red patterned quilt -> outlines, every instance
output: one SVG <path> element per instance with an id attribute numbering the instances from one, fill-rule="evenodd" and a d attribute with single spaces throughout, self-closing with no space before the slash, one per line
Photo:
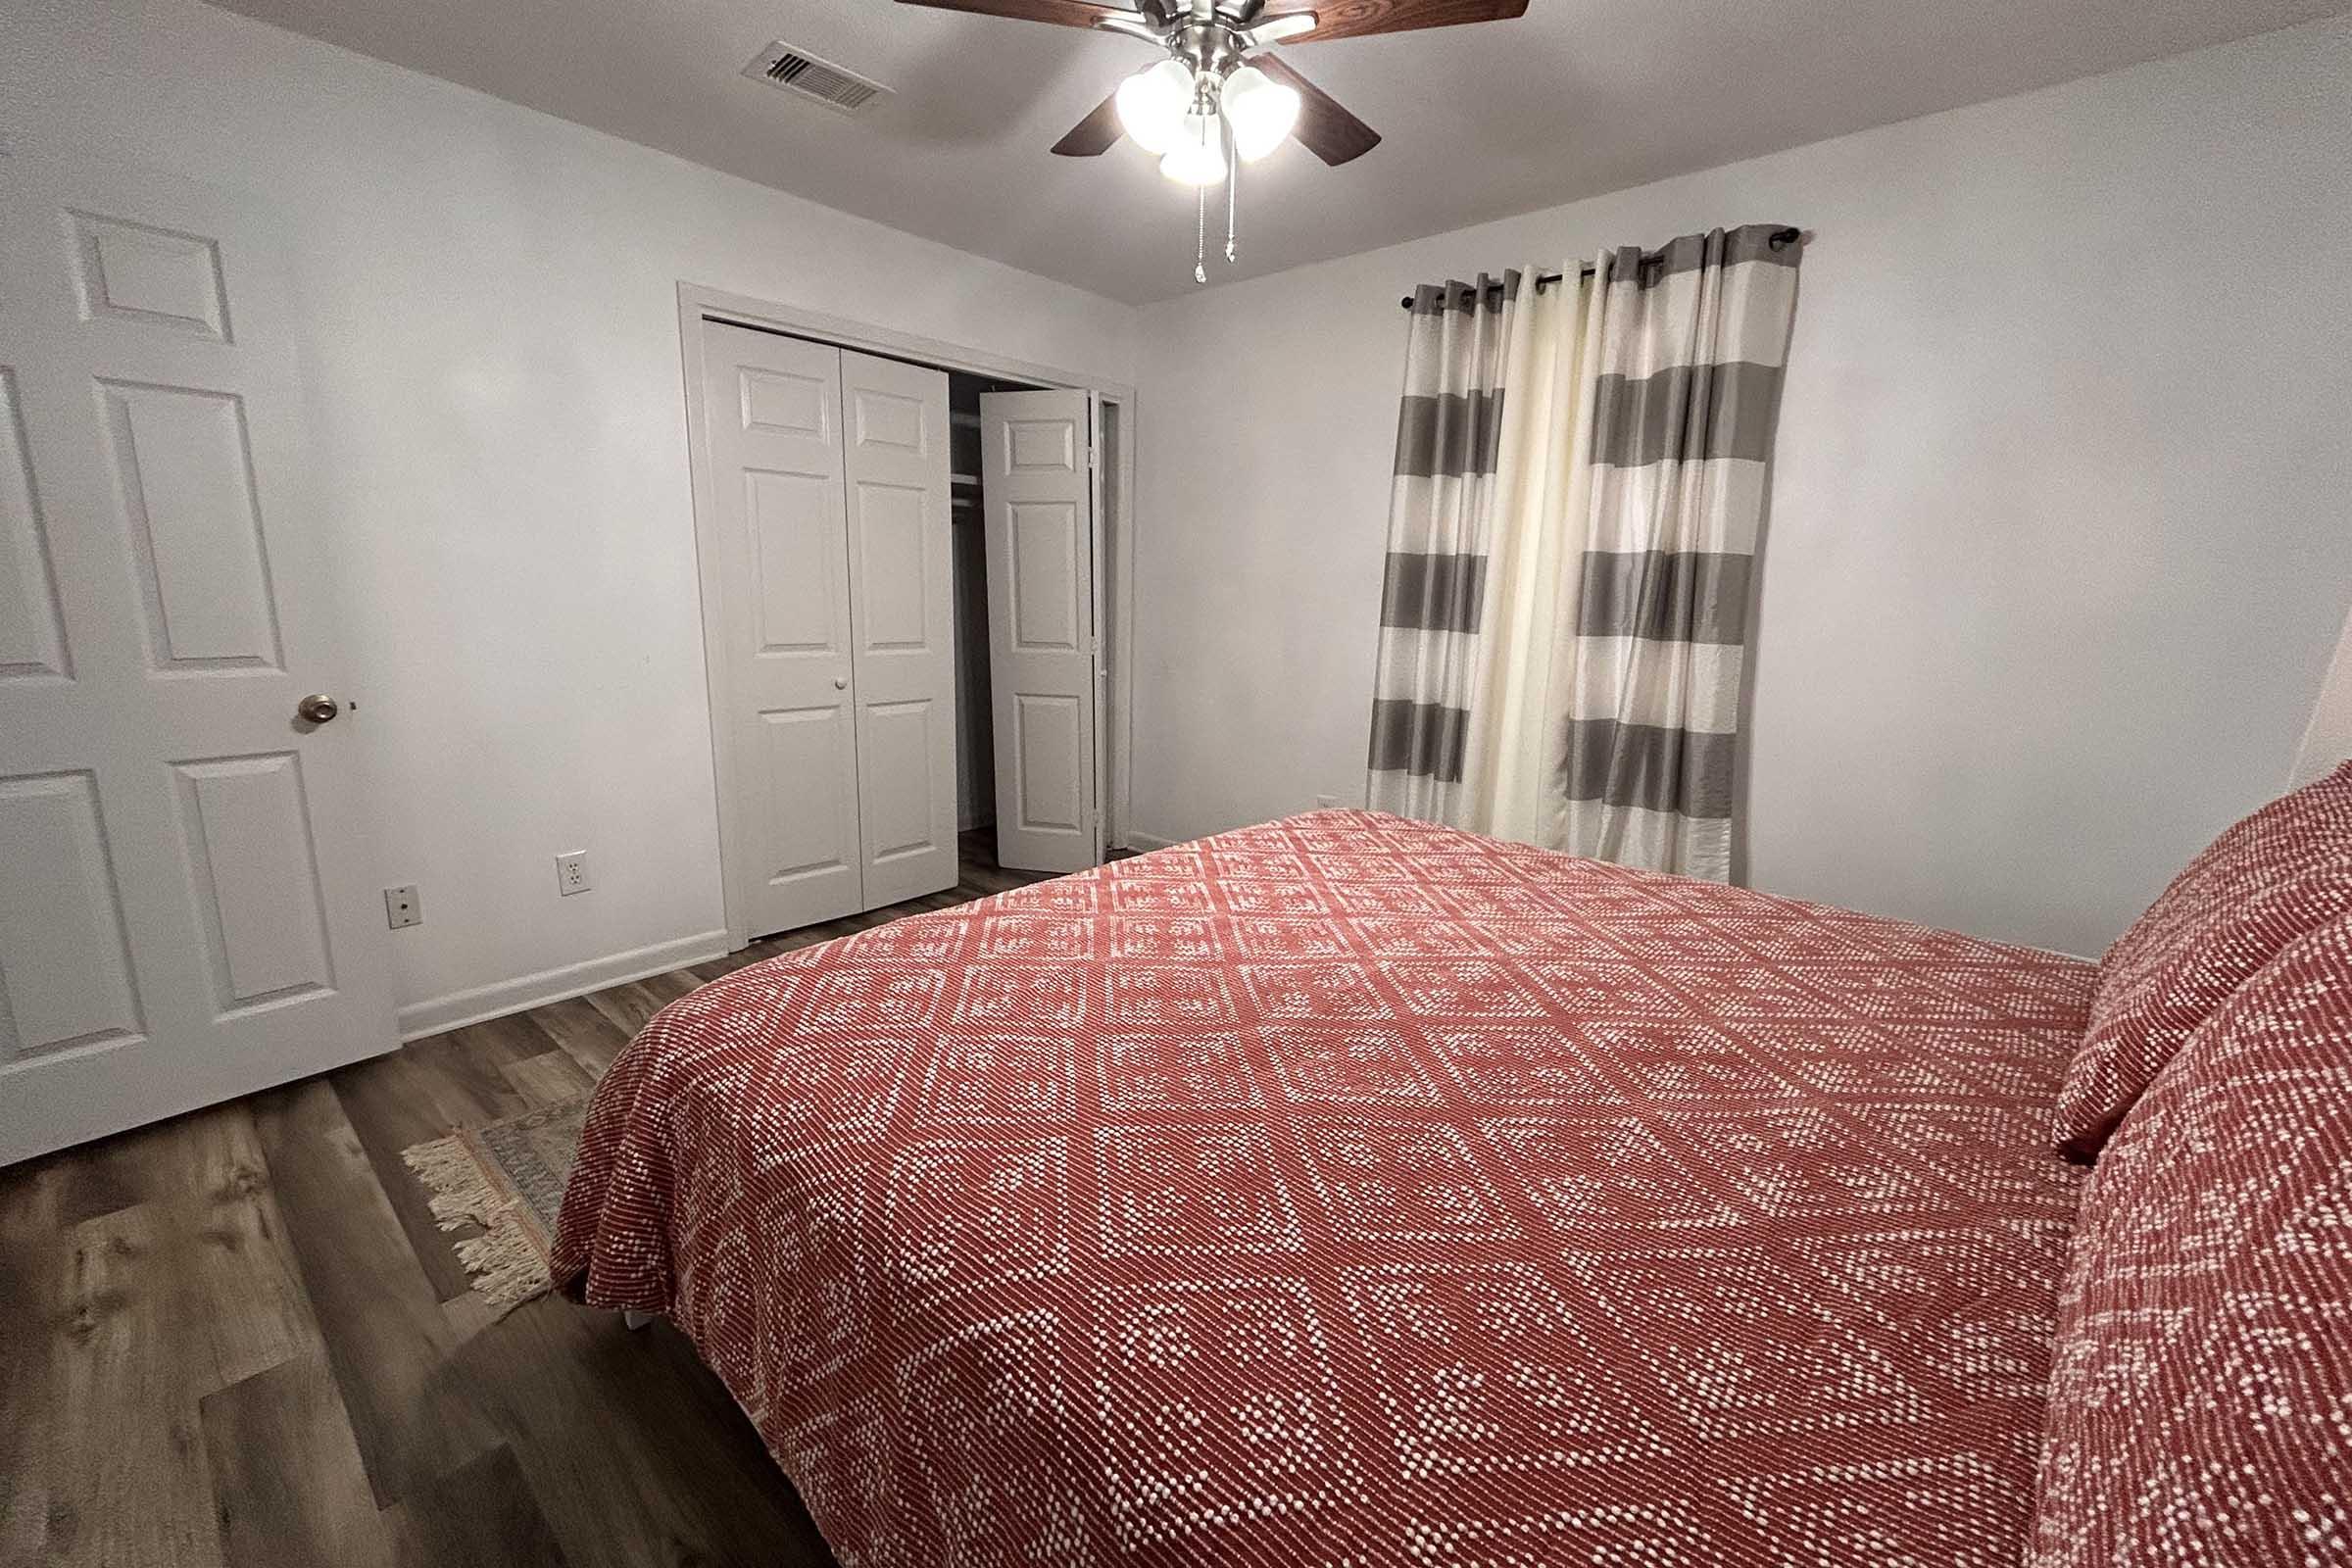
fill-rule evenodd
<path id="1" fill-rule="evenodd" d="M 2047 1151 L 2047 1119 L 2095 977 L 2090 965 L 1824 906 L 1609 866 L 1367 812 L 1324 811 L 1212 838 L 797 952 L 714 982 L 654 1018 L 600 1085 L 562 1219 L 556 1278 L 592 1304 L 665 1312 L 687 1333 L 756 1424 L 846 1568 L 984 1563 L 1978 1565 L 2020 1557 L 2077 1174 Z"/>

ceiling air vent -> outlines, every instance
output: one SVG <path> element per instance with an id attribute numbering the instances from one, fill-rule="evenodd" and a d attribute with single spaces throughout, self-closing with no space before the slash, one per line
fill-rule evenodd
<path id="1" fill-rule="evenodd" d="M 889 89 L 853 72 L 778 41 L 771 44 L 746 66 L 743 74 L 784 88 L 845 114 L 858 112 L 888 93 Z"/>

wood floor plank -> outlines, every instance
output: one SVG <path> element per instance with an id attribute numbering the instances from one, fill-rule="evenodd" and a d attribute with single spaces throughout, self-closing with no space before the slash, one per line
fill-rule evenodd
<path id="1" fill-rule="evenodd" d="M 463 1126 L 476 1126 L 514 1112 L 518 1102 L 511 1087 L 495 1075 L 450 1070 L 455 1048 L 449 1035 L 410 1043 L 400 1051 L 341 1068 L 329 1076 L 355 1129 L 370 1152 L 384 1149 L 394 1169 L 402 1149 Z"/>
<path id="2" fill-rule="evenodd" d="M 414 1043 L 404 1051 L 446 1080 L 454 1092 L 465 1094 L 496 1119 L 519 1112 L 520 1098 L 499 1070 L 505 1062 L 523 1059 L 556 1047 L 555 1042 L 524 1013 L 466 1026 Z"/>
<path id="3" fill-rule="evenodd" d="M 615 987 L 589 994 L 583 1000 L 623 1035 L 633 1038 L 648 1019 L 665 1004 L 665 1000 L 652 997 L 633 984 L 625 987 Z"/>
<path id="4" fill-rule="evenodd" d="M 324 1353 L 313 1353 L 270 1368 L 206 1396 L 198 1407 L 223 1555 L 230 1568 L 276 1568 L 292 1564 L 331 1564 L 338 1568 L 390 1568 L 392 1551 L 333 1374 Z"/>
<path id="5" fill-rule="evenodd" d="M 614 1313 L 592 1311 L 557 1298 L 543 1298 L 519 1308 L 465 1347 L 456 1359 L 471 1396 L 509 1440 L 573 1568 L 620 1568 L 639 1563 L 762 1563 L 784 1568 L 819 1568 L 829 1562 L 788 1483 L 769 1459 L 749 1423 L 681 1338 L 664 1326 L 631 1333 Z"/>
<path id="6" fill-rule="evenodd" d="M 103 1565 L 107 1568 L 220 1568 L 221 1552 L 212 1518 L 211 1481 L 196 1410 L 172 1351 L 181 1337 L 172 1315 L 177 1296 L 170 1271 L 173 1218 L 165 1204 L 139 1203 L 84 1221 L 68 1232 L 62 1252 L 64 1316 L 51 1327 L 54 1412 L 47 1446 L 50 1470 L 43 1561 L 60 1565 Z"/>
<path id="7" fill-rule="evenodd" d="M 173 1124 L 136 1128 L 73 1152 L 59 1162 L 64 1184 L 59 1202 L 59 1224 L 69 1226 L 164 1195 L 148 1190 L 141 1182 L 152 1166 L 140 1154 L 153 1144 L 175 1142 L 181 1136 Z"/>
<path id="8" fill-rule="evenodd" d="M 488 1059 L 499 1060 L 524 1059 L 553 1048 L 555 1042 L 539 1023 L 535 1009 L 485 1020 L 450 1032 L 449 1038 L 463 1051 Z"/>
<path id="9" fill-rule="evenodd" d="M 570 1568 L 511 1446 L 495 1446 L 384 1515 L 400 1568 Z"/>
<path id="10" fill-rule="evenodd" d="M 451 1070 L 454 1046 L 445 1035 L 338 1070 L 327 1079 L 437 1298 L 446 1302 L 472 1288 L 429 1205 L 429 1195 L 417 1184 L 402 1158 L 405 1150 L 462 1127 L 477 1127 L 528 1108 L 528 1102 L 492 1065 L 486 1073 Z"/>
<path id="11" fill-rule="evenodd" d="M 0 1320 L 11 1327 L 0 1339 L 0 1565 L 13 1568 L 38 1561 L 47 1536 L 50 1463 L 45 1448 L 56 1418 L 49 1346 L 60 1325 L 61 1200 L 68 1172 L 67 1161 L 51 1157 L 0 1171 Z"/>
<path id="12" fill-rule="evenodd" d="M 500 1309 L 491 1305 L 476 1292 L 470 1291 L 465 1295 L 442 1303 L 442 1311 L 453 1332 L 454 1343 L 463 1345 L 490 1328 L 503 1315 Z"/>
<path id="13" fill-rule="evenodd" d="M 196 1407 L 203 1396 L 318 1348 L 318 1334 L 283 1231 L 248 1108 L 239 1102 L 179 1117 L 167 1133 L 109 1142 L 107 1192 L 155 1195 L 56 1230 L 46 1262 L 57 1288 L 40 1299 L 9 1303 L 26 1345 L 49 1350 L 43 1414 L 26 1425 L 54 1445 L 40 1495 L 10 1500 L 6 1539 L 14 1560 L 39 1519 L 46 1558 L 63 1561 L 205 1562 L 217 1559 L 218 1545 L 183 1516 L 188 1506 L 210 1506 Z M 111 1503 L 129 1487 L 152 1493 L 160 1506 L 130 1519 Z M 61 1219 L 61 1178 L 35 1177 L 34 1201 L 45 1189 L 51 1220 Z M 28 1366 L 8 1377 L 11 1428 L 25 1396 Z M 11 1218 L 9 1251 L 18 1255 L 27 1247 Z M 96 1188 L 79 1186 L 74 1200 L 85 1202 Z"/>
<path id="14" fill-rule="evenodd" d="M 297 1275 L 281 1236 L 250 1112 L 243 1103 L 230 1102 L 111 1138 L 87 1151 L 53 1157 L 56 1224 L 60 1230 L 131 1206 L 159 1206 L 174 1220 L 165 1231 L 173 1255 L 154 1265 L 180 1296 L 174 1321 L 184 1330 L 188 1386 L 200 1395 L 285 1359 L 317 1345 Z M 89 1168 L 76 1168 L 76 1158 L 86 1154 Z"/>
<path id="15" fill-rule="evenodd" d="M 626 1045 L 630 1036 L 583 998 L 573 998 L 532 1008 L 533 1020 L 593 1078 L 601 1078 L 612 1061 Z"/>
<path id="16" fill-rule="evenodd" d="M 511 1085 L 535 1110 L 582 1096 L 593 1090 L 597 1080 L 572 1057 L 558 1048 L 527 1058 L 503 1064 L 502 1072 Z"/>
<path id="17" fill-rule="evenodd" d="M 191 1136 L 173 1168 L 185 1173 L 182 1191 L 162 1207 L 172 1223 L 168 1244 L 180 1374 L 191 1397 L 200 1397 L 320 1348 L 320 1340 L 269 1176 L 269 1168 L 248 1104 L 236 1102 L 185 1118 Z"/>
<path id="18" fill-rule="evenodd" d="M 591 993 L 585 1000 L 632 1038 L 653 1015 L 673 1001 L 690 993 L 701 981 L 690 974 L 671 972 Z"/>
<path id="19" fill-rule="evenodd" d="M 333 1088 L 323 1080 L 311 1080 L 254 1098 L 254 1115 L 283 1216 L 373 1494 L 380 1505 L 400 1499 L 491 1446 L 495 1441 L 449 1387 L 446 1367 L 459 1340 Z"/>
<path id="20" fill-rule="evenodd" d="M 134 1128 L 54 1157 L 63 1168 L 65 1187 L 60 1199 L 60 1222 L 67 1226 L 142 1202 L 166 1200 L 181 1195 L 200 1157 L 197 1138 L 216 1134 L 213 1107 L 181 1117 Z"/>
<path id="21" fill-rule="evenodd" d="M 678 969 L 647 977 L 638 983 L 653 992 L 664 998 L 664 1003 L 690 995 L 704 983 L 689 970 Z"/>

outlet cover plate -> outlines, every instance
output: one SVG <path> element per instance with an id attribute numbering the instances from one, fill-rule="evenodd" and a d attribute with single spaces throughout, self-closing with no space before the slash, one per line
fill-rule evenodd
<path id="1" fill-rule="evenodd" d="M 586 851 L 558 854 L 556 860 L 559 896 L 569 896 L 589 891 L 592 885 L 588 873 Z"/>
<path id="2" fill-rule="evenodd" d="M 392 929 L 401 929 L 420 924 L 422 919 L 420 900 L 417 887 L 414 885 L 388 888 L 383 891 L 388 926 Z"/>

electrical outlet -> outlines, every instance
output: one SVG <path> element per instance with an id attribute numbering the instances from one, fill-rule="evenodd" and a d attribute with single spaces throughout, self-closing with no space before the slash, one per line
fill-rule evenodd
<path id="1" fill-rule="evenodd" d="M 1317 808 L 1334 808 L 1336 805 L 1336 797 L 1331 795 L 1317 795 L 1316 800 Z"/>
<path id="2" fill-rule="evenodd" d="M 559 854 L 556 858 L 559 896 L 568 896 L 589 891 L 591 887 L 585 851 Z"/>
<path id="3" fill-rule="evenodd" d="M 417 886 L 389 887 L 383 890 L 388 924 L 391 929 L 400 929 L 420 924 L 422 919 L 420 899 Z"/>

